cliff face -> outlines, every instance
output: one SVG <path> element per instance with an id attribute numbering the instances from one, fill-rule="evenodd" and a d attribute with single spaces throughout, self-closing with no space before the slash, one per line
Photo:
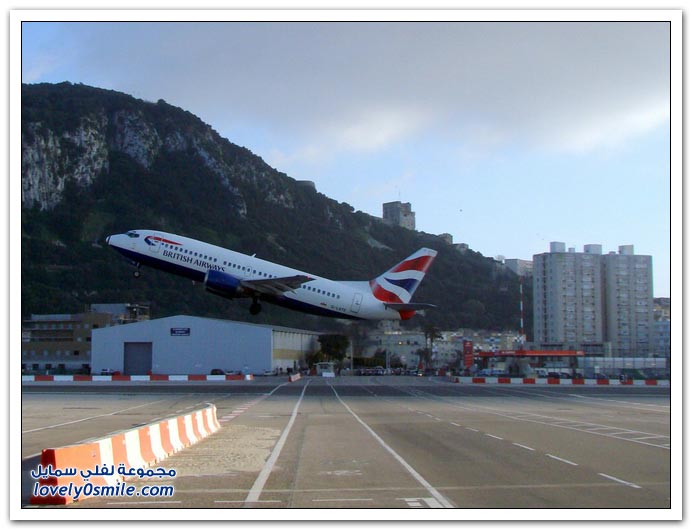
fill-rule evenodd
<path id="1" fill-rule="evenodd" d="M 90 186 L 99 173 L 108 170 L 108 146 L 106 140 L 106 132 L 107 118 L 101 114 L 82 118 L 78 128 L 73 131 L 58 132 L 42 127 L 40 123 L 28 123 L 22 127 L 22 206 L 30 208 L 36 206 L 43 210 L 53 209 L 62 199 L 66 181 L 72 180 L 83 187 Z"/>
<path id="2" fill-rule="evenodd" d="M 82 311 L 87 303 L 146 300 L 154 302 L 155 316 L 184 313 L 245 319 L 246 307 L 182 287 L 177 278 L 152 271 L 134 284 L 126 265 L 102 243 L 105 236 L 135 228 L 154 228 L 182 234 L 336 279 L 369 279 L 422 246 L 434 247 L 439 253 L 431 273 L 416 294 L 417 300 L 437 303 L 441 308 L 427 317 L 442 327 L 503 327 L 515 317 L 515 279 L 497 272 L 491 261 L 473 251 L 461 256 L 438 237 L 385 225 L 379 220 L 329 198 L 283 174 L 246 149 L 229 142 L 192 114 L 162 101 L 151 104 L 117 92 L 66 83 L 22 86 L 22 312 L 27 313 Z M 300 315 L 278 309 L 264 311 L 256 321 L 298 326 L 308 325 Z"/>
<path id="3" fill-rule="evenodd" d="M 145 170 L 150 170 L 158 158 L 177 153 L 194 154 L 201 163 L 216 176 L 226 189 L 235 196 L 235 206 L 239 215 L 247 215 L 246 204 L 237 182 L 243 182 L 262 190 L 268 202 L 287 207 L 294 207 L 294 199 L 289 189 L 277 178 L 277 172 L 247 150 L 234 145 L 222 138 L 210 127 L 188 113 L 167 104 L 161 100 L 156 104 L 131 99 L 124 108 L 108 100 L 110 92 L 79 85 L 62 84 L 23 86 L 23 98 L 29 99 L 29 109 L 22 114 L 22 207 L 51 210 L 62 200 L 66 182 L 70 181 L 82 187 L 91 186 L 98 176 L 109 172 L 109 157 L 111 153 L 120 153 L 128 156 Z M 61 91 L 67 100 L 59 103 L 75 113 L 60 122 L 60 111 L 50 107 L 50 100 L 35 97 L 34 93 L 52 89 Z M 85 102 L 73 101 L 91 90 L 97 97 L 86 97 Z M 45 122 L 45 113 L 56 113 L 49 121 Z"/>

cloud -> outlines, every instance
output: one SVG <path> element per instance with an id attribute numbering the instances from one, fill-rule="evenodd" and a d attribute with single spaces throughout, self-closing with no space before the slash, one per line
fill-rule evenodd
<path id="1" fill-rule="evenodd" d="M 271 147 L 277 157 L 317 161 L 345 152 L 370 153 L 383 150 L 423 134 L 486 149 L 512 142 L 539 149 L 582 151 L 624 141 L 656 126 L 668 117 L 669 31 L 666 23 L 529 23 L 484 22 L 388 23 L 275 23 L 137 23 L 63 24 L 49 35 L 56 41 L 69 32 L 73 53 L 63 55 L 54 75 L 77 82 L 103 85 L 153 100 L 163 98 L 201 116 L 213 125 L 232 122 L 272 131 L 273 139 L 288 139 Z M 40 55 L 27 54 L 22 63 L 28 79 L 39 81 L 47 65 Z"/>

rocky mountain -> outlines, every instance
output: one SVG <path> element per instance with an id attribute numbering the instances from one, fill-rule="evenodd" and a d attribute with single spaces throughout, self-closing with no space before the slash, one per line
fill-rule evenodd
<path id="1" fill-rule="evenodd" d="M 269 166 L 259 157 L 225 139 L 195 116 L 162 100 L 148 103 L 122 93 L 65 83 L 22 86 L 22 314 L 78 312 L 92 302 L 150 301 L 154 317 L 183 313 L 314 328 L 333 325 L 329 320 L 267 306 L 257 318 L 248 316 L 245 300 L 229 301 L 217 298 L 179 278 L 149 270 L 137 281 L 126 262 L 104 245 L 105 236 L 135 228 L 152 228 L 186 235 L 335 279 L 370 279 L 423 245 L 436 249 L 440 254 L 414 299 L 437 303 L 439 309 L 412 320 L 410 325 L 433 324 L 446 329 L 459 327 L 516 328 L 518 320 L 518 280 L 511 272 L 503 271 L 492 260 L 472 251 L 462 254 L 436 236 L 385 225 L 382 221 L 331 199 Z"/>

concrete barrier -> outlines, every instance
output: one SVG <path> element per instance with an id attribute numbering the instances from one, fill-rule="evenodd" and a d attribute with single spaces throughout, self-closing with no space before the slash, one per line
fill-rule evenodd
<path id="1" fill-rule="evenodd" d="M 199 441 L 220 429 L 214 404 L 190 413 L 80 444 L 42 450 L 40 464 L 35 473 L 39 481 L 32 490 L 37 493 L 31 496 L 30 503 L 37 505 L 63 505 L 88 497 L 86 490 L 94 491 L 94 487 L 108 486 L 114 488 L 132 477 L 142 476 L 143 470 L 163 460 L 167 457 Z"/>
<path id="2" fill-rule="evenodd" d="M 289 379 L 288 377 L 289 382 L 294 382 L 299 380 L 300 378 L 301 380 L 301 375 L 302 374 L 299 373 L 295 374 L 289 375 Z"/>

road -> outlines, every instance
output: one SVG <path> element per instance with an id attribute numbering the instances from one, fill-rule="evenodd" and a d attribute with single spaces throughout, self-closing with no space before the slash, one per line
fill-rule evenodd
<path id="1" fill-rule="evenodd" d="M 92 498 L 68 505 L 67 509 L 98 508 L 496 508 L 523 509 L 670 508 L 671 499 L 670 389 L 659 387 L 624 387 L 460 385 L 433 378 L 397 377 L 306 378 L 292 384 L 273 377 L 241 384 L 87 385 L 38 385 L 23 388 L 22 451 L 25 471 L 35 464 L 40 449 L 93 438 L 214 403 L 223 428 L 198 444 L 166 459 L 162 465 L 177 472 L 175 479 L 150 478 L 131 482 L 140 488 L 145 484 L 172 485 L 175 493 L 170 497 L 116 497 Z M 30 491 L 31 481 L 25 475 L 22 491 Z"/>

